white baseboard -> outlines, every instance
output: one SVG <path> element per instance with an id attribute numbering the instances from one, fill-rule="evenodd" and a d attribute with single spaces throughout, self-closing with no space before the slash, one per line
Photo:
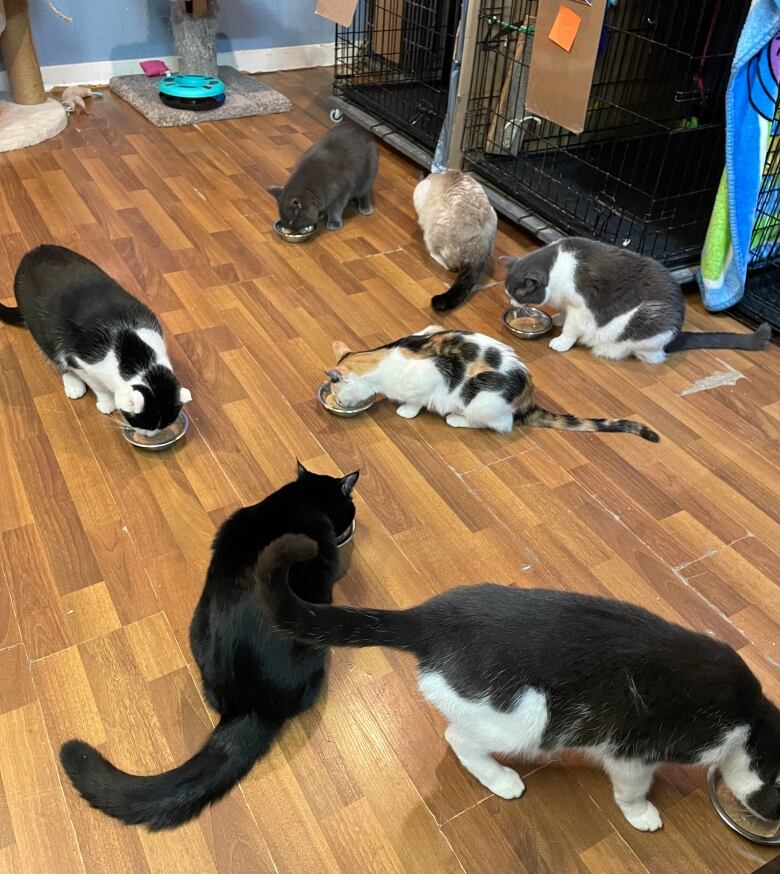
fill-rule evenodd
<path id="1" fill-rule="evenodd" d="M 329 66 L 334 63 L 335 46 L 333 42 L 327 43 L 222 52 L 218 53 L 218 62 L 249 73 L 272 72 L 282 70 Z M 137 58 L 122 60 L 115 60 L 41 67 L 44 85 L 47 90 L 59 86 L 81 84 L 106 84 L 112 76 L 142 73 L 138 62 L 152 58 Z M 179 59 L 175 56 L 159 58 L 172 70 L 177 69 Z M 0 89 L 4 90 L 8 88 L 7 74 L 3 71 L 0 75 Z"/>

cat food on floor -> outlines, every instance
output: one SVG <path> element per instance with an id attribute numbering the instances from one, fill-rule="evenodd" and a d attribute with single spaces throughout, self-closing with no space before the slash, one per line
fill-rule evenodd
<path id="1" fill-rule="evenodd" d="M 177 418 L 172 424 L 150 436 L 142 434 L 129 427 L 123 428 L 123 435 L 127 441 L 136 447 L 154 451 L 158 451 L 168 448 L 183 438 L 188 429 L 189 419 L 186 413 L 182 410 Z"/>
<path id="2" fill-rule="evenodd" d="M 780 845 L 780 820 L 768 821 L 758 817 L 740 803 L 723 781 L 717 768 L 713 767 L 708 774 L 708 787 L 710 798 L 715 808 L 726 824 L 743 836 L 755 842 L 768 845 Z"/>
<path id="3" fill-rule="evenodd" d="M 530 307 L 511 307 L 504 312 L 502 319 L 509 331 L 522 338 L 528 339 L 543 335 L 552 328 L 552 319 L 546 312 Z"/>
<path id="4" fill-rule="evenodd" d="M 372 396 L 358 405 L 354 406 L 349 406 L 343 405 L 337 401 L 332 392 L 331 382 L 325 382 L 319 388 L 317 392 L 317 397 L 320 403 L 330 412 L 337 416 L 350 417 L 354 416 L 369 409 L 374 403 L 376 399 L 376 395 Z"/>

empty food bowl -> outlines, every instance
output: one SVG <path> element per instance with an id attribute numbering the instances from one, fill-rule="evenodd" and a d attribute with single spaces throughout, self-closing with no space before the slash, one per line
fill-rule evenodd
<path id="1" fill-rule="evenodd" d="M 552 327 L 553 323 L 551 317 L 543 311 L 531 306 L 522 306 L 518 307 L 511 307 L 503 312 L 502 321 L 506 328 L 514 335 L 524 339 L 532 339 L 547 333 Z"/>
<path id="2" fill-rule="evenodd" d="M 161 451 L 172 446 L 183 438 L 189 428 L 189 419 L 186 413 L 182 410 L 176 420 L 170 425 L 158 431 L 152 436 L 147 436 L 139 433 L 129 426 L 124 427 L 122 431 L 124 437 L 132 446 L 152 451 Z"/>
<path id="3" fill-rule="evenodd" d="M 332 391 L 332 383 L 326 382 L 318 387 L 317 398 L 324 408 L 336 416 L 347 417 L 352 417 L 369 409 L 374 403 L 376 399 L 375 394 L 358 406 L 352 407 L 342 406 L 336 399 Z"/>

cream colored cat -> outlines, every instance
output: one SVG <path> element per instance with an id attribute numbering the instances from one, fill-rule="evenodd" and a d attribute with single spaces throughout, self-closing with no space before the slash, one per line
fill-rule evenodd
<path id="1" fill-rule="evenodd" d="M 462 171 L 449 170 L 442 173 L 430 174 L 416 186 L 413 196 L 414 205 L 427 249 L 432 258 L 445 268 L 458 273 L 456 281 L 448 291 L 431 299 L 432 308 L 440 312 L 448 311 L 463 303 L 475 289 L 478 280 L 489 260 L 493 249 L 498 218 L 482 186 Z"/>

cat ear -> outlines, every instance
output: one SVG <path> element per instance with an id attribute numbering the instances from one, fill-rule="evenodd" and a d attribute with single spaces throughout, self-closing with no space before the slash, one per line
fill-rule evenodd
<path id="1" fill-rule="evenodd" d="M 266 188 L 267 192 L 278 201 L 282 192 L 282 187 L 278 186 L 270 186 Z"/>
<path id="2" fill-rule="evenodd" d="M 338 369 L 330 369 L 325 371 L 324 371 L 326 376 L 334 383 L 340 382 L 342 378 L 342 374 L 340 373 Z"/>
<path id="3" fill-rule="evenodd" d="M 344 343 L 340 341 L 335 341 L 332 345 L 332 350 L 338 362 L 347 354 L 351 351 L 348 346 Z"/>
<path id="4" fill-rule="evenodd" d="M 504 255 L 498 256 L 498 261 L 508 267 L 517 259 L 513 257 Z"/>
<path id="5" fill-rule="evenodd" d="M 181 404 L 189 403 L 192 399 L 191 393 L 188 388 L 181 387 L 179 394 L 179 400 Z"/>
<path id="6" fill-rule="evenodd" d="M 299 480 L 303 476 L 308 473 L 307 469 L 303 465 L 296 457 L 296 475 Z"/>
<path id="7" fill-rule="evenodd" d="M 359 477 L 359 472 L 357 470 L 341 478 L 341 488 L 342 492 L 345 496 L 349 496 Z"/>

